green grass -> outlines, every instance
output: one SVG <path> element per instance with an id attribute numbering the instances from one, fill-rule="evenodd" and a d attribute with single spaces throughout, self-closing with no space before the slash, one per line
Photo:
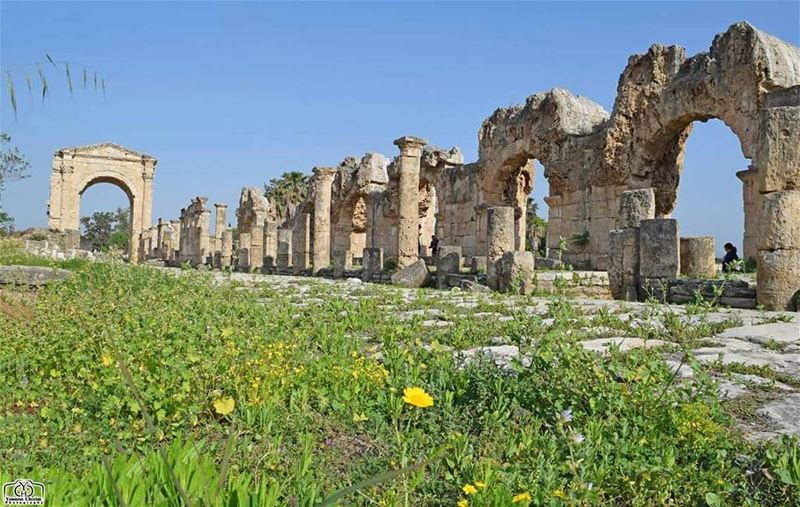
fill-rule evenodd
<path id="1" fill-rule="evenodd" d="M 77 270 L 85 268 L 90 262 L 85 259 L 81 259 L 77 258 L 65 260 L 58 260 L 35 256 L 25 252 L 21 247 L 21 241 L 10 238 L 4 238 L 0 237 L 0 266 L 5 265 L 17 265 L 40 266 L 61 268 L 71 270 Z"/>
<path id="2" fill-rule="evenodd" d="M 49 286 L 28 299 L 0 297 L 0 474 L 4 480 L 23 476 L 43 480 L 55 505 L 165 505 L 291 505 L 316 505 L 326 496 L 361 481 L 376 480 L 345 496 L 345 505 L 452 505 L 465 498 L 473 505 L 509 505 L 515 495 L 529 493 L 531 505 L 702 505 L 717 498 L 725 505 L 792 505 L 800 489 L 779 479 L 755 481 L 737 455 L 758 463 L 790 463 L 797 440 L 786 440 L 765 450 L 742 441 L 715 392 L 716 385 L 699 370 L 694 386 L 675 384 L 672 371 L 653 350 L 602 356 L 582 350 L 576 330 L 589 320 L 566 298 L 553 299 L 548 316 L 557 319 L 549 328 L 523 311 L 527 299 L 510 309 L 502 296 L 492 296 L 472 311 L 437 302 L 439 293 L 427 290 L 406 304 L 397 292 L 373 286 L 360 289 L 370 296 L 351 301 L 310 280 L 307 291 L 215 284 L 208 273 L 185 271 L 177 277 L 155 269 L 99 264 L 86 265 L 67 281 Z M 461 349 L 487 343 L 494 336 L 505 336 L 531 358 L 531 366 L 507 371 L 483 362 L 463 367 L 447 347 Z M 390 304 L 401 310 L 438 306 L 455 325 L 448 328 L 422 328 L 423 317 L 401 322 L 379 306 Z M 402 401 L 404 387 L 421 386 L 435 399 L 432 408 L 417 408 Z M 470 317 L 474 311 L 492 311 L 516 317 L 511 322 Z M 214 402 L 231 397 L 236 405 L 230 414 L 218 414 Z M 463 485 L 484 483 L 473 496 L 464 494 Z M 610 313 L 602 317 L 607 324 L 625 325 Z M 306 308 L 294 308 L 296 301 L 311 301 Z M 408 466 L 406 473 L 382 475 Z M 560 414 L 571 409 L 571 422 Z"/>

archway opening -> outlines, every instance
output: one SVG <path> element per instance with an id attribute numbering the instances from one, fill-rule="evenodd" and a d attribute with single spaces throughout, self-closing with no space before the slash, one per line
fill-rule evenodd
<path id="1" fill-rule="evenodd" d="M 547 257 L 548 242 L 547 241 L 547 233 L 549 218 L 549 206 L 546 199 L 549 197 L 550 187 L 548 182 L 544 176 L 544 168 L 538 160 L 534 160 L 533 179 L 533 185 L 531 191 L 528 195 L 527 204 L 526 235 L 526 250 L 532 251 L 536 256 L 543 257 Z"/>
<path id="2" fill-rule="evenodd" d="M 131 210 L 133 203 L 131 195 L 122 187 L 114 182 L 98 180 L 89 183 L 79 195 L 80 239 L 80 249 L 103 251 L 111 249 L 117 249 L 127 253 L 131 242 L 132 220 Z"/>
<path id="3" fill-rule="evenodd" d="M 760 203 L 758 197 L 756 171 L 746 172 L 752 163 L 744 157 L 739 139 L 727 125 L 715 118 L 708 121 L 694 121 L 683 154 L 683 168 L 679 176 L 676 206 L 671 216 L 678 220 L 679 232 L 682 237 L 709 236 L 714 238 L 716 258 L 721 259 L 725 256 L 724 245 L 729 242 L 737 247 L 737 256 L 745 261 L 747 270 L 755 268 L 757 224 Z"/>

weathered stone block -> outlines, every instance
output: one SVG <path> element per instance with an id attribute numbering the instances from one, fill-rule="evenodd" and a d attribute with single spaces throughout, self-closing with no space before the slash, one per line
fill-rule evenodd
<path id="1" fill-rule="evenodd" d="M 759 222 L 758 243 L 758 250 L 800 249 L 800 189 L 796 190 L 781 191 L 762 194 L 762 216 Z M 800 138 L 796 141 L 800 144 Z"/>
<path id="2" fill-rule="evenodd" d="M 685 276 L 692 278 L 712 278 L 716 276 L 715 245 L 715 241 L 713 237 L 682 237 L 680 240 L 680 273 Z"/>
<path id="3" fill-rule="evenodd" d="M 778 250 L 774 251 L 760 250 L 758 254 L 757 293 L 758 304 L 769 310 L 794 310 L 794 301 L 800 288 L 800 250 Z"/>
<path id="4" fill-rule="evenodd" d="M 502 257 L 496 261 L 496 267 L 498 287 L 497 291 L 504 292 L 514 291 L 518 290 L 522 294 L 529 294 L 534 290 L 535 286 L 533 278 L 534 272 L 534 256 L 532 252 L 526 251 L 510 251 L 504 253 Z"/>
<path id="5" fill-rule="evenodd" d="M 759 176 L 760 192 L 771 192 L 785 190 L 797 190 L 800 185 L 800 123 L 800 107 L 773 107 L 763 111 L 758 151 L 756 155 Z"/>
<path id="6" fill-rule="evenodd" d="M 609 285 L 612 295 L 616 299 L 621 299 L 623 296 L 623 255 L 624 251 L 623 238 L 623 230 L 612 230 L 608 232 L 609 238 L 609 246 L 608 253 L 609 259 L 607 273 L 608 271 Z"/>
<path id="7" fill-rule="evenodd" d="M 333 253 L 333 274 L 334 278 L 342 278 L 346 270 L 352 269 L 353 263 L 353 258 L 351 250 L 338 250 Z"/>
<path id="8" fill-rule="evenodd" d="M 41 286 L 53 282 L 69 278 L 73 275 L 70 271 L 62 269 L 36 266 L 24 266 L 15 265 L 11 266 L 0 266 L 0 285 L 14 285 Z"/>
<path id="9" fill-rule="evenodd" d="M 639 189 L 624 191 L 620 198 L 619 211 L 617 215 L 617 228 L 622 229 L 627 228 L 638 227 L 641 221 L 647 219 L 651 219 L 655 217 L 655 194 L 653 188 Z"/>
<path id="10" fill-rule="evenodd" d="M 677 219 L 647 219 L 640 222 L 639 259 L 639 275 L 641 279 L 650 278 L 677 278 L 679 273 L 679 244 Z"/>
<path id="11" fill-rule="evenodd" d="M 366 282 L 371 280 L 375 275 L 382 272 L 384 263 L 383 252 L 382 248 L 366 248 L 363 250 L 362 265 L 362 281 Z"/>
<path id="12" fill-rule="evenodd" d="M 475 274 L 480 273 L 486 273 L 487 265 L 487 260 L 485 256 L 473 256 L 471 260 L 471 273 Z"/>
<path id="13" fill-rule="evenodd" d="M 410 288 L 419 288 L 424 286 L 429 282 L 431 277 L 426 264 L 423 259 L 419 259 L 406 267 L 394 273 L 391 278 L 392 284 Z"/>
<path id="14" fill-rule="evenodd" d="M 460 286 L 462 290 L 474 292 L 489 292 L 490 290 L 488 286 L 479 283 L 471 280 L 463 279 L 461 282 Z"/>
<path id="15" fill-rule="evenodd" d="M 461 269 L 461 264 L 462 250 L 460 246 L 448 246 L 440 246 L 437 255 L 437 272 L 444 273 L 459 273 Z"/>

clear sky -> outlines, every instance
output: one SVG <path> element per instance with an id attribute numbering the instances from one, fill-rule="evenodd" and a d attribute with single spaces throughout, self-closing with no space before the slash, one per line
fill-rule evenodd
<path id="1" fill-rule="evenodd" d="M 800 44 L 800 2 L 648 2 L 408 3 L 124 2 L 50 3 L 1 1 L 0 70 L 15 77 L 20 112 L 16 121 L 3 86 L 1 126 L 33 163 L 32 177 L 7 187 L 2 206 L 16 218 L 18 228 L 45 226 L 51 158 L 56 148 L 112 141 L 158 157 L 153 217 L 175 218 L 194 195 L 206 195 L 211 202 L 227 202 L 233 214 L 242 185 L 259 185 L 286 170 L 309 170 L 316 165 L 335 165 L 346 156 L 376 151 L 395 156 L 392 140 L 402 135 L 418 135 L 440 146 L 461 146 L 467 161 L 475 160 L 479 125 L 495 108 L 523 102 L 528 95 L 560 86 L 590 98 L 611 111 L 619 75 L 631 54 L 644 52 L 653 43 L 683 45 L 689 55 L 708 50 L 714 35 L 741 19 L 796 45 Z M 741 184 L 734 173 L 747 165 L 735 136 L 719 121 L 696 125 L 688 144 L 676 218 L 684 235 L 713 234 L 722 241 L 742 242 Z M 107 78 L 107 95 L 84 91 L 77 76 L 75 97 L 70 97 L 64 77 L 50 71 L 50 91 L 45 102 L 27 93 L 25 75 L 47 52 L 57 59 L 77 62 L 97 69 Z M 81 215 L 126 204 L 123 192 L 106 183 L 88 189 L 82 201 Z M 538 174 L 534 193 L 538 200 L 547 193 L 546 181 Z"/>

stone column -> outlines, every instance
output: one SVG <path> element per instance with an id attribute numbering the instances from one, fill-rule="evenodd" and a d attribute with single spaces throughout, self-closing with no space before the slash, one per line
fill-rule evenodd
<path id="1" fill-rule="evenodd" d="M 640 222 L 639 249 L 639 280 L 641 288 L 640 295 L 641 300 L 652 298 L 665 302 L 670 281 L 678 278 L 680 270 L 680 252 L 677 220 L 669 218 L 644 219 Z"/>
<path id="2" fill-rule="evenodd" d="M 264 247 L 263 243 L 264 237 L 264 230 L 262 225 L 253 225 L 251 229 L 250 238 L 250 242 L 251 242 L 249 255 L 250 259 L 250 271 L 260 270 L 263 265 L 264 251 Z"/>
<path id="3" fill-rule="evenodd" d="M 211 210 L 203 208 L 202 212 L 200 213 L 198 226 L 199 242 L 196 259 L 199 266 L 206 263 L 206 259 L 211 252 L 211 239 L 209 231 L 210 224 Z"/>
<path id="4" fill-rule="evenodd" d="M 769 107 L 762 114 L 756 158 L 759 176 L 759 190 L 763 201 L 760 208 L 757 267 L 757 302 L 768 310 L 795 310 L 800 303 L 800 225 L 800 189 L 798 185 L 800 179 L 800 94 L 776 94 L 774 107 L 769 96 L 767 102 Z"/>
<path id="5" fill-rule="evenodd" d="M 276 264 L 279 269 L 288 269 L 292 264 L 292 244 L 293 230 L 280 228 L 277 231 L 277 253 Z"/>
<path id="6" fill-rule="evenodd" d="M 517 207 L 515 211 L 515 217 L 518 213 L 520 215 L 515 220 L 515 251 L 526 251 L 526 240 L 527 218 L 527 204 L 525 204 L 520 207 Z"/>
<path id="7" fill-rule="evenodd" d="M 515 229 L 514 208 L 509 206 L 494 206 L 487 209 L 487 283 L 491 289 L 497 290 L 498 284 L 496 270 L 496 263 L 506 251 L 514 251 L 515 245 Z"/>
<path id="8" fill-rule="evenodd" d="M 298 275 L 309 267 L 310 224 L 311 214 L 298 211 L 295 216 L 292 232 L 292 258 L 293 272 Z"/>
<path id="9" fill-rule="evenodd" d="M 241 232 L 239 235 L 238 262 L 238 268 L 240 271 L 249 272 L 251 269 L 251 233 L 247 232 Z"/>
<path id="10" fill-rule="evenodd" d="M 220 239 L 221 241 L 223 231 L 225 230 L 227 204 L 221 203 L 215 203 L 215 237 L 219 243 Z"/>
<path id="11" fill-rule="evenodd" d="M 747 170 L 740 171 L 735 174 L 743 183 L 744 232 L 742 247 L 742 259 L 754 259 L 757 257 L 757 240 L 759 225 L 759 216 L 762 199 L 758 187 L 758 171 L 756 167 L 751 165 Z"/>
<path id="12" fill-rule="evenodd" d="M 221 234 L 221 249 L 220 268 L 226 268 L 231 266 L 233 251 L 233 230 L 224 230 Z"/>
<path id="13" fill-rule="evenodd" d="M 419 185 L 420 163 L 423 147 L 428 143 L 423 139 L 410 136 L 406 136 L 395 140 L 394 144 L 400 148 L 401 153 L 398 161 L 399 183 L 399 196 L 398 251 L 397 268 L 401 269 L 413 264 L 418 258 L 419 232 Z"/>
<path id="14" fill-rule="evenodd" d="M 714 237 L 682 237 L 680 240 L 680 274 L 692 278 L 713 278 L 716 276 L 715 243 Z"/>
<path id="15" fill-rule="evenodd" d="M 313 272 L 317 273 L 322 269 L 329 266 L 331 261 L 331 249 L 330 245 L 331 231 L 331 200 L 333 179 L 336 172 L 334 168 L 326 167 L 316 167 L 314 171 L 314 219 L 313 232 L 314 236 L 313 247 Z"/>
<path id="16" fill-rule="evenodd" d="M 173 232 L 172 236 L 171 249 L 169 255 L 169 259 L 174 261 L 178 261 L 178 257 L 179 253 L 181 237 L 181 220 L 171 220 L 170 222 Z"/>
<path id="17" fill-rule="evenodd" d="M 639 300 L 640 244 L 640 225 L 642 220 L 655 218 L 655 194 L 653 188 L 626 190 L 620 195 L 619 208 L 616 217 L 616 229 L 609 231 L 608 264 L 608 274 L 611 293 L 614 298 L 635 301 Z"/>
<path id="18" fill-rule="evenodd" d="M 272 257 L 273 263 L 277 263 L 278 243 L 278 228 L 277 223 L 270 221 L 266 221 L 264 225 L 264 257 Z"/>

